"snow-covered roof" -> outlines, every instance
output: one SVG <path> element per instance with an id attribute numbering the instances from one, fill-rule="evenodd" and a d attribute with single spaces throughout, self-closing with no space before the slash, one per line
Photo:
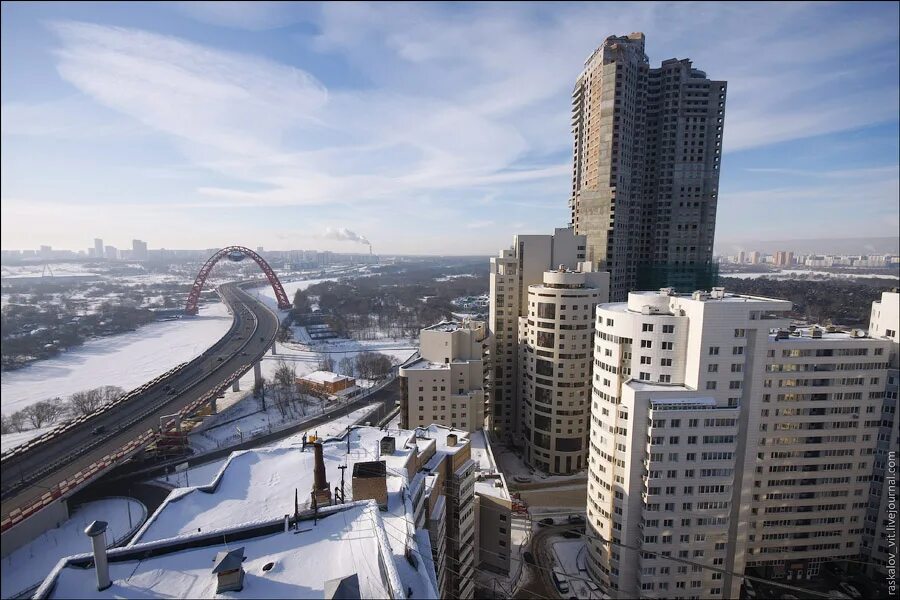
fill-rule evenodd
<path id="1" fill-rule="evenodd" d="M 483 429 L 473 432 L 470 437 L 471 447 L 471 458 L 477 463 L 478 474 L 475 486 L 476 493 L 494 496 L 510 500 L 510 496 L 504 475 L 497 467 L 489 441 L 487 432 Z"/>
<path id="2" fill-rule="evenodd" d="M 327 371 L 318 370 L 303 376 L 299 379 L 321 384 L 328 383 L 334 383 L 351 379 L 350 377 Z"/>
<path id="3" fill-rule="evenodd" d="M 302 451 L 302 442 L 292 446 L 263 448 L 233 453 L 209 486 L 175 489 L 136 535 L 132 545 L 181 535 L 200 533 L 237 525 L 258 516 L 279 517 L 294 513 L 294 497 L 297 489 L 301 509 L 309 506 L 314 477 L 314 453 L 311 445 Z M 323 455 L 330 490 L 341 485 L 341 466 L 346 465 L 351 469 L 345 474 L 344 489 L 347 501 L 351 501 L 353 464 L 384 459 L 387 473 L 388 511 L 381 513 L 397 570 L 406 586 L 412 588 L 414 597 L 436 597 L 430 544 L 418 549 L 419 561 L 414 568 L 405 556 L 407 545 L 416 550 L 416 539 L 420 539 L 413 524 L 415 519 L 409 492 L 408 464 L 417 450 L 413 431 L 393 430 L 387 432 L 375 427 L 355 427 L 342 437 L 324 440 Z M 390 454 L 380 453 L 380 441 L 386 434 L 396 437 L 396 450 Z"/>
<path id="4" fill-rule="evenodd" d="M 395 561 L 385 560 L 382 572 L 379 557 L 393 552 L 384 539 L 387 532 L 374 500 L 335 507 L 315 520 L 302 520 L 294 531 L 267 533 L 239 540 L 246 558 L 241 563 L 245 572 L 242 591 L 216 594 L 215 557 L 234 553 L 234 542 L 230 545 L 223 540 L 237 531 L 224 529 L 221 535 L 195 534 L 108 551 L 111 587 L 98 592 L 94 568 L 87 568 L 92 555 L 84 554 L 64 559 L 41 586 L 49 598 L 121 598 L 158 597 L 181 598 L 223 598 L 244 596 L 250 598 L 323 598 L 327 582 L 358 573 L 361 596 L 365 598 L 405 597 L 407 581 L 401 578 L 395 566 Z M 267 523 L 254 523 L 259 532 Z"/>

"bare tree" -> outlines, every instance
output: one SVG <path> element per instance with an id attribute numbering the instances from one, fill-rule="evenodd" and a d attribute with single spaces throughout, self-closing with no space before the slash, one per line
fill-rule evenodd
<path id="1" fill-rule="evenodd" d="M 321 353 L 318 357 L 318 369 L 322 371 L 326 371 L 333 372 L 335 368 L 335 361 L 331 356 L 327 354 Z"/>
<path id="2" fill-rule="evenodd" d="M 119 399 L 125 392 L 123 388 L 116 386 L 108 386 L 99 387 L 97 391 L 101 394 L 103 404 L 107 404 Z"/>
<path id="3" fill-rule="evenodd" d="M 386 355 L 380 353 L 367 351 L 357 354 L 356 361 L 356 370 L 360 377 L 367 379 L 372 379 L 383 378 L 389 374 L 393 366 L 393 361 Z"/>
<path id="4" fill-rule="evenodd" d="M 13 431 L 18 432 L 23 432 L 25 423 L 27 417 L 23 410 L 20 410 L 13 413 L 8 416 L 8 422 L 9 426 Z"/>
<path id="5" fill-rule="evenodd" d="M 283 358 L 277 362 L 275 371 L 273 375 L 273 382 L 280 387 L 290 389 L 294 388 L 296 385 L 296 370 L 293 364 L 288 364 Z"/>
<path id="6" fill-rule="evenodd" d="M 52 424 L 62 413 L 64 408 L 60 398 L 40 401 L 25 408 L 23 411 L 30 422 L 33 428 L 38 429 L 47 424 Z"/>
<path id="7" fill-rule="evenodd" d="M 338 372 L 341 374 L 352 377 L 355 375 L 355 363 L 353 358 L 348 356 L 341 359 L 338 364 Z"/>
<path id="8" fill-rule="evenodd" d="M 7 434 L 12 433 L 13 429 L 10 422 L 10 417 L 5 414 L 0 414 L 0 434 Z"/>
<path id="9" fill-rule="evenodd" d="M 94 413 L 100 407 L 103 402 L 103 396 L 99 388 L 96 389 L 86 390 L 72 394 L 69 399 L 72 409 L 76 416 L 86 416 Z"/>

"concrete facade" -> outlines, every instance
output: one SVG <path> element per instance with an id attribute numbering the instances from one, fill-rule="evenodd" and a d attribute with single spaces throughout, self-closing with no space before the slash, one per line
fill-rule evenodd
<path id="1" fill-rule="evenodd" d="M 519 317 L 519 337 L 521 341 L 520 366 L 520 393 L 522 426 L 526 462 L 543 471 L 554 474 L 570 474 L 586 467 L 590 408 L 591 354 L 593 334 L 593 316 L 595 308 L 606 296 L 607 273 L 560 270 L 544 272 L 543 283 L 528 287 L 527 316 Z"/>
<path id="2" fill-rule="evenodd" d="M 617 597 L 738 597 L 741 580 L 712 570 L 696 569 L 667 560 L 667 555 L 739 573 L 750 567 L 765 576 L 812 576 L 821 562 L 859 554 L 876 438 L 887 364 L 888 340 L 816 328 L 788 330 L 790 302 L 729 294 L 716 287 L 711 291 L 677 296 L 672 289 L 629 294 L 628 302 L 602 305 L 597 308 L 589 466 L 588 499 L 589 568 L 593 577 Z"/>
<path id="3" fill-rule="evenodd" d="M 583 71 L 576 81 L 572 96 L 573 172 L 570 220 L 577 234 L 586 235 L 589 258 L 595 268 L 611 272 L 611 300 L 624 300 L 630 289 L 667 285 L 687 289 L 703 288 L 710 278 L 721 152 L 726 84 L 722 81 L 711 81 L 688 60 L 668 59 L 658 68 L 650 68 L 642 32 L 622 37 L 610 36 L 587 60 Z"/>
<path id="4" fill-rule="evenodd" d="M 881 422 L 877 438 L 868 508 L 862 545 L 862 553 L 866 562 L 874 563 L 874 569 L 883 574 L 887 573 L 891 543 L 888 538 L 889 533 L 896 535 L 896 524 L 891 527 L 889 519 L 889 504 L 892 499 L 896 507 L 897 471 L 898 426 L 896 413 L 900 383 L 900 293 L 895 289 L 889 292 L 883 292 L 880 300 L 873 302 L 870 324 L 869 335 L 891 341 L 888 359 L 889 364 L 880 415 Z M 894 491 L 893 500 L 890 493 L 891 486 Z M 896 549 L 896 536 L 892 542 Z M 891 461 L 894 466 L 890 468 Z"/>
<path id="5" fill-rule="evenodd" d="M 401 427 L 408 429 L 427 426 L 434 423 L 470 432 L 483 429 L 485 420 L 484 355 L 490 346 L 490 337 L 483 321 L 451 322 L 438 323 L 421 331 L 419 354 L 400 367 L 401 387 Z"/>
<path id="6" fill-rule="evenodd" d="M 491 258 L 489 326 L 493 337 L 489 365 L 489 427 L 495 438 L 507 443 L 518 444 L 522 433 L 521 428 L 519 385 L 519 349 L 518 330 L 519 318 L 527 315 L 527 298 L 529 286 L 542 283 L 544 272 L 562 265 L 569 269 L 577 269 L 586 259 L 586 238 L 575 234 L 571 228 L 556 228 L 553 235 L 515 235 L 512 247 L 500 252 L 499 256 Z M 602 285 L 608 286 L 608 279 Z"/>

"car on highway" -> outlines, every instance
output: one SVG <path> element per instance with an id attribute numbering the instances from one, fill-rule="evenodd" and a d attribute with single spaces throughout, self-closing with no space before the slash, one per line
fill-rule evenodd
<path id="1" fill-rule="evenodd" d="M 863 597 L 860 591 L 850 584 L 845 582 L 840 582 L 839 586 L 842 591 L 847 594 L 852 598 L 857 599 Z"/>
<path id="2" fill-rule="evenodd" d="M 585 519 L 582 515 L 573 514 L 568 516 L 568 524 L 585 524 Z"/>
<path id="3" fill-rule="evenodd" d="M 558 567 L 554 567 L 552 572 L 552 576 L 553 582 L 555 586 L 560 593 L 568 593 L 570 588 L 568 580 L 565 575 Z"/>
<path id="4" fill-rule="evenodd" d="M 515 482 L 522 483 L 532 482 L 532 479 L 530 476 L 522 475 L 515 475 L 513 478 Z"/>
<path id="5" fill-rule="evenodd" d="M 219 362 L 223 362 L 224 360 L 224 358 L 220 356 L 220 357 L 217 358 L 218 363 Z"/>
<path id="6" fill-rule="evenodd" d="M 173 396 L 177 394 L 177 390 L 174 390 L 176 389 L 169 387 L 171 388 L 167 391 L 167 395 L 172 396 Z"/>
<path id="7" fill-rule="evenodd" d="M 535 559 L 532 553 L 527 551 L 523 553 L 523 560 L 524 560 L 526 564 L 532 565 L 536 564 Z"/>
<path id="8" fill-rule="evenodd" d="M 247 356 L 247 352 L 245 351 L 241 353 L 241 356 Z"/>
<path id="9" fill-rule="evenodd" d="M 555 524 L 554 518 L 548 517 L 538 521 L 538 525 L 541 526 L 551 526 Z"/>
<path id="10" fill-rule="evenodd" d="M 102 425 L 94 428 L 93 427 L 92 434 L 94 435 L 98 435 L 102 434 L 106 431 L 106 427 Z"/>
<path id="11" fill-rule="evenodd" d="M 828 596 L 836 600 L 850 600 L 851 597 L 837 590 L 831 590 L 828 592 Z"/>

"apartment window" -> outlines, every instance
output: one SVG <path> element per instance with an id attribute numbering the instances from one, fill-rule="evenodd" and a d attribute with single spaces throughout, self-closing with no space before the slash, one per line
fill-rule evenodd
<path id="1" fill-rule="evenodd" d="M 714 363 L 708 365 L 708 372 L 710 373 L 714 373 L 718 372 L 718 364 Z"/>
<path id="2" fill-rule="evenodd" d="M 661 366 L 672 366 L 672 359 L 670 358 L 662 358 L 660 361 Z"/>
<path id="3" fill-rule="evenodd" d="M 741 338 L 745 337 L 746 332 L 745 329 L 735 329 L 734 332 L 734 337 L 737 338 Z"/>
<path id="4" fill-rule="evenodd" d="M 716 382 L 714 381 L 708 381 L 706 384 L 706 389 L 709 390 L 715 390 L 716 388 Z"/>
<path id="5" fill-rule="evenodd" d="M 733 355 L 743 355 L 744 351 L 744 347 L 742 346 L 734 346 L 733 349 Z"/>
<path id="6" fill-rule="evenodd" d="M 653 332 L 653 324 L 647 323 L 643 323 L 642 326 L 642 331 L 645 332 Z"/>
<path id="7" fill-rule="evenodd" d="M 674 325 L 663 325 L 662 327 L 662 331 L 664 334 L 667 333 L 673 333 L 674 331 Z"/>
<path id="8" fill-rule="evenodd" d="M 647 372 L 640 372 L 639 375 L 639 379 L 649 381 L 650 379 L 650 374 Z"/>
<path id="9" fill-rule="evenodd" d="M 652 348 L 652 341 L 650 340 L 641 340 L 641 348 Z"/>
<path id="10" fill-rule="evenodd" d="M 709 355 L 718 355 L 719 353 L 719 347 L 717 346 L 712 346 L 710 347 L 709 348 Z"/>
<path id="11" fill-rule="evenodd" d="M 662 341 L 661 346 L 663 350 L 673 350 L 673 342 L 663 342 Z"/>

